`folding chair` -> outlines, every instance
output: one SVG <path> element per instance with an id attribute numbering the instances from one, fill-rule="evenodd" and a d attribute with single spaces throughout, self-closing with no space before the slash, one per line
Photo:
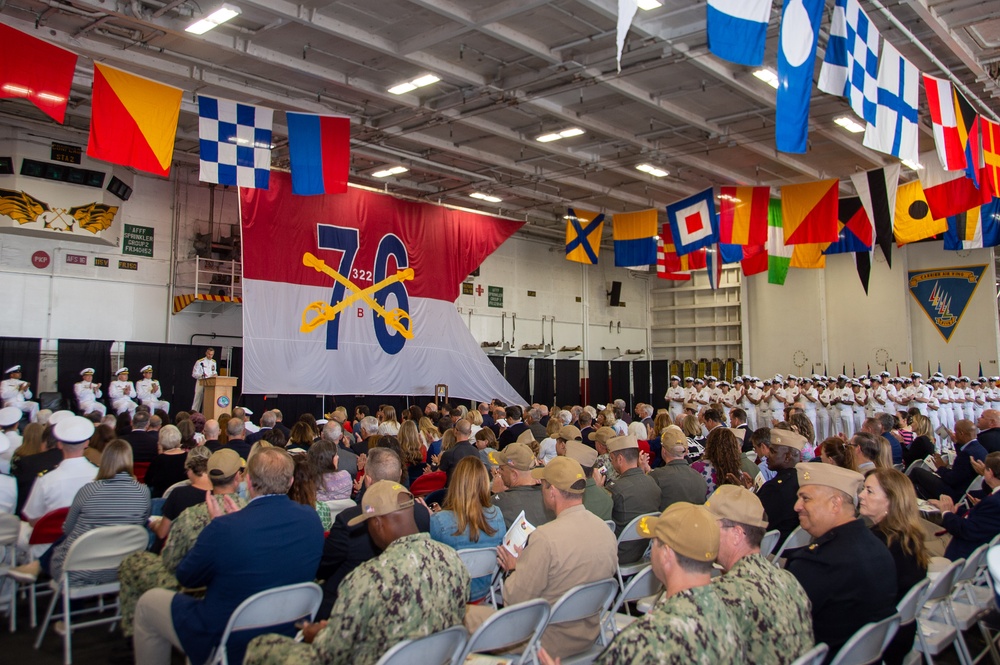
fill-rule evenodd
<path id="1" fill-rule="evenodd" d="M 173 484 L 165 490 L 162 496 L 163 499 L 167 499 L 172 492 L 179 487 L 188 486 L 192 485 L 190 480 L 184 480 Z"/>
<path id="2" fill-rule="evenodd" d="M 977 475 L 971 482 L 967 488 L 961 499 L 956 506 L 956 508 L 960 507 L 969 508 L 968 497 L 969 494 L 981 490 L 984 482 L 984 477 Z"/>
<path id="3" fill-rule="evenodd" d="M 527 642 L 525 649 L 519 654 L 511 656 L 513 660 L 513 665 L 524 665 L 534 657 L 534 646 L 544 629 L 550 614 L 550 605 L 543 599 L 535 599 L 504 608 L 489 617 L 470 637 L 456 663 L 464 663 L 470 654 L 497 650 Z"/>
<path id="4" fill-rule="evenodd" d="M 913 648 L 922 653 L 928 665 L 933 665 L 933 657 L 941 653 L 958 639 L 958 629 L 949 618 L 951 605 L 950 596 L 954 581 L 965 561 L 960 559 L 951 564 L 940 573 L 937 578 L 930 582 L 925 595 L 923 607 L 917 613 L 917 639 Z M 955 648 L 959 655 L 959 661 L 964 664 L 968 662 L 962 649 L 964 643 L 958 643 Z"/>
<path id="5" fill-rule="evenodd" d="M 777 544 L 780 539 L 780 532 L 777 530 L 772 530 L 767 532 L 766 532 L 761 542 L 760 550 L 760 554 L 766 558 L 772 553 Z"/>
<path id="6" fill-rule="evenodd" d="M 619 588 L 616 579 L 607 579 L 580 585 L 568 590 L 553 606 L 546 627 L 550 625 L 578 621 L 589 617 L 606 613 Z M 609 642 L 599 628 L 595 644 L 589 649 L 578 654 L 560 659 L 563 665 L 586 665 L 592 662 Z"/>
<path id="7" fill-rule="evenodd" d="M 897 604 L 897 612 L 900 616 L 899 628 L 901 629 L 911 624 L 916 621 L 917 614 L 923 605 L 925 597 L 931 581 L 925 578 L 910 588 L 910 589 Z M 903 662 L 919 662 L 920 658 L 920 654 L 911 646 L 911 650 Z"/>
<path id="8" fill-rule="evenodd" d="M 829 665 L 868 665 L 881 661 L 882 654 L 899 628 L 900 617 L 897 613 L 882 620 L 866 624 L 855 633 L 842 647 Z"/>
<path id="9" fill-rule="evenodd" d="M 377 661 L 376 665 L 411 665 L 415 663 L 430 665 L 457 665 L 456 659 L 467 642 L 468 634 L 464 626 L 455 626 L 422 638 L 401 641 L 390 649 Z"/>
<path id="10" fill-rule="evenodd" d="M 625 587 L 624 578 L 630 577 L 638 572 L 643 568 L 649 565 L 649 561 L 647 557 L 649 552 L 649 547 L 647 547 L 645 552 L 638 562 L 617 565 L 616 574 L 621 590 Z M 617 539 L 618 544 L 640 540 L 646 540 L 644 537 L 638 534 L 638 525 L 643 518 L 652 517 L 658 517 L 660 513 L 648 513 L 636 517 L 625 527 Z"/>
<path id="11" fill-rule="evenodd" d="M 144 483 L 146 474 L 150 465 L 150 462 L 134 462 L 133 465 L 133 473 L 136 479 L 140 483 Z"/>
<path id="12" fill-rule="evenodd" d="M 10 514 L 0 514 L 0 575 L 11 566 L 16 564 L 16 547 L 20 530 L 20 521 L 17 516 Z M 9 585 L 11 592 L 7 598 L 10 624 L 10 632 L 16 632 L 16 593 L 17 585 L 15 580 L 0 576 L 0 592 L 5 589 L 5 585 Z M 3 597 L 0 597 L 0 607 L 3 603 Z"/>
<path id="13" fill-rule="evenodd" d="M 993 592 L 989 586 L 977 586 L 976 582 L 986 562 L 988 544 L 983 544 L 971 553 L 955 578 L 951 595 L 951 607 L 959 633 L 959 638 L 964 642 L 963 632 L 978 624 L 985 646 L 983 650 L 971 657 L 971 662 L 977 663 L 988 655 L 996 662 L 1000 662 L 993 640 L 988 629 L 982 620 L 993 607 Z"/>
<path id="14" fill-rule="evenodd" d="M 471 579 L 490 576 L 491 582 L 488 596 L 491 604 L 495 610 L 498 606 L 494 581 L 499 569 L 496 550 L 492 548 L 469 548 L 458 550 L 457 553 L 462 560 L 469 572 Z M 482 598 L 471 599 L 471 602 L 486 599 Z"/>
<path id="15" fill-rule="evenodd" d="M 627 603 L 654 596 L 660 593 L 663 588 L 661 582 L 654 576 L 652 566 L 648 565 L 634 576 L 629 583 L 619 595 L 612 609 L 607 615 L 602 623 L 602 631 L 608 640 L 637 618 L 627 614 L 620 613 L 621 607 L 627 607 Z"/>
<path id="16" fill-rule="evenodd" d="M 207 665 L 228 665 L 228 642 L 233 632 L 274 627 L 295 622 L 304 618 L 312 620 L 322 600 L 322 588 L 312 582 L 307 582 L 268 589 L 254 594 L 243 601 L 231 614 L 218 645 L 213 652 Z"/>
<path id="17" fill-rule="evenodd" d="M 87 598 L 118 594 L 120 586 L 118 581 L 96 584 L 76 583 L 69 578 L 73 572 L 113 571 L 117 576 L 117 570 L 121 562 L 126 556 L 146 549 L 149 541 L 147 528 L 137 525 L 122 525 L 96 528 L 83 534 L 72 543 L 67 553 L 60 578 L 50 582 L 53 594 L 47 613 L 34 645 L 35 650 L 40 647 L 52 618 L 62 619 L 66 627 L 63 636 L 65 665 L 72 663 L 71 642 L 72 630 L 117 622 L 120 618 L 119 605 L 116 597 L 114 604 L 106 605 L 102 601 L 96 609 L 89 609 L 71 612 L 71 601 Z M 73 625 L 73 616 L 106 609 L 115 609 L 114 616 L 96 619 Z M 54 616 L 55 608 L 61 598 L 63 602 L 62 614 Z"/>
<path id="18" fill-rule="evenodd" d="M 29 554 L 33 546 L 51 544 L 56 542 L 63 534 L 63 525 L 70 509 L 67 507 L 54 510 L 44 515 L 36 522 L 29 538 Z M 51 594 L 51 588 L 46 582 L 22 583 L 11 578 L 10 582 L 13 584 L 12 597 L 16 597 L 17 592 L 21 589 L 21 584 L 26 584 L 28 592 L 30 629 L 35 629 L 37 625 L 37 597 Z M 16 612 L 11 618 L 11 631 L 16 631 Z"/>
<path id="19" fill-rule="evenodd" d="M 605 520 L 605 523 L 610 529 L 613 533 L 616 530 L 617 526 L 613 520 Z"/>
<path id="20" fill-rule="evenodd" d="M 803 547 L 809 544 L 812 540 L 812 536 L 800 526 L 791 532 L 782 545 L 774 555 L 772 562 L 781 568 L 780 562 L 785 551 Z"/>
<path id="21" fill-rule="evenodd" d="M 797 658 L 791 665 L 822 665 L 830 648 L 824 643 L 818 643 L 811 649 Z"/>
<path id="22" fill-rule="evenodd" d="M 929 466 L 922 458 L 911 463 L 906 469 L 905 473 L 908 477 L 913 470 L 919 468 L 923 468 L 933 472 L 935 470 Z"/>

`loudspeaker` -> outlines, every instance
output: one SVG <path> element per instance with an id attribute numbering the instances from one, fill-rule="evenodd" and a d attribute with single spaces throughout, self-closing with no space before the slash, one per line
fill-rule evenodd
<path id="1" fill-rule="evenodd" d="M 112 177 L 107 187 L 107 191 L 124 201 L 129 200 L 133 190 L 124 182 L 115 176 Z"/>
<path id="2" fill-rule="evenodd" d="M 611 284 L 611 290 L 608 292 L 609 302 L 610 307 L 616 307 L 620 306 L 621 300 L 621 293 L 622 283 L 618 281 L 613 281 Z"/>

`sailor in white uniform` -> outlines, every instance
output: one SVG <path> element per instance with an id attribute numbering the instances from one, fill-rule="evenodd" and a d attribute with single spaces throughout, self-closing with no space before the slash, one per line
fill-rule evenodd
<path id="1" fill-rule="evenodd" d="M 670 377 L 670 385 L 665 394 L 665 398 L 668 402 L 669 406 L 669 412 L 672 422 L 676 422 L 679 417 L 683 414 L 683 406 L 685 399 L 685 392 L 684 388 L 680 386 L 680 378 L 677 374 Z"/>
<path id="2" fill-rule="evenodd" d="M 134 400 L 136 396 L 136 391 L 132 382 L 128 380 L 129 371 L 127 367 L 121 367 L 116 372 L 117 379 L 110 384 L 109 389 L 109 396 L 112 401 L 112 407 L 117 415 L 128 410 L 130 416 L 134 416 L 135 411 L 138 405 Z"/>
<path id="3" fill-rule="evenodd" d="M 161 409 L 168 413 L 170 409 L 170 402 L 160 400 L 162 393 L 162 389 L 159 381 L 152 378 L 154 368 L 150 365 L 146 365 L 140 371 L 144 378 L 136 383 L 136 391 L 140 402 L 150 408 L 151 412 Z"/>
<path id="4" fill-rule="evenodd" d="M 201 412 L 204 394 L 204 387 L 201 380 L 213 377 L 218 375 L 216 364 L 214 358 L 214 348 L 208 347 L 205 352 L 205 356 L 197 361 L 194 366 L 192 373 L 192 377 L 196 380 L 196 385 L 194 399 L 192 405 L 192 411 L 196 411 Z"/>
<path id="5" fill-rule="evenodd" d="M 29 422 L 36 422 L 39 404 L 31 400 L 32 394 L 29 383 L 21 380 L 21 365 L 15 365 L 6 369 L 4 373 L 9 377 L 0 383 L 0 397 L 3 407 L 13 406 L 28 414 Z"/>
<path id="6" fill-rule="evenodd" d="M 92 382 L 95 372 L 94 368 L 87 367 L 79 373 L 83 379 L 74 385 L 74 391 L 80 412 L 85 415 L 92 412 L 98 412 L 103 418 L 107 410 L 105 405 L 97 401 L 102 395 L 101 384 Z"/>

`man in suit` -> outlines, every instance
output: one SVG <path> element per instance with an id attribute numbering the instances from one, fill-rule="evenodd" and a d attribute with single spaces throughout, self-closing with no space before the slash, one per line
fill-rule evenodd
<path id="1" fill-rule="evenodd" d="M 212 520 L 200 534 L 195 544 L 176 569 L 177 580 L 184 588 L 206 588 L 203 599 L 163 589 L 148 590 L 138 601 L 134 618 L 136 662 L 153 665 L 170 665 L 172 646 L 182 650 L 192 662 L 206 662 L 221 637 L 231 613 L 245 599 L 260 591 L 280 586 L 311 581 L 321 555 L 323 527 L 314 508 L 291 502 L 287 495 L 293 479 L 294 463 L 287 451 L 266 447 L 251 459 L 248 466 L 248 485 L 251 501 L 242 511 L 229 499 L 224 515 L 214 500 L 206 502 Z M 232 662 L 242 662 L 245 646 L 251 637 L 266 631 L 247 631 L 229 651 Z M 295 565 L 274 566 L 279 561 L 293 561 Z"/>
<path id="2" fill-rule="evenodd" d="M 985 409 L 978 420 L 976 425 L 979 429 L 979 433 L 977 437 L 978 441 L 988 453 L 996 452 L 1000 452 L 1000 411 L 993 409 Z"/>
<path id="3" fill-rule="evenodd" d="M 137 410 L 133 418 L 132 431 L 124 437 L 132 448 L 134 463 L 151 462 L 158 454 L 158 432 L 148 432 L 151 416 L 148 410 Z"/>
<path id="4" fill-rule="evenodd" d="M 218 421 L 214 419 L 210 419 L 205 422 L 203 430 L 203 434 L 205 437 L 204 446 L 213 453 L 217 451 L 222 447 L 218 440 L 221 430 Z"/>
<path id="5" fill-rule="evenodd" d="M 985 498 L 979 499 L 970 496 L 968 500 L 972 505 L 971 509 L 957 509 L 954 501 L 948 495 L 942 495 L 940 499 L 933 499 L 929 501 L 940 510 L 942 515 L 941 526 L 953 536 L 945 551 L 945 557 L 953 561 L 962 558 L 966 558 L 979 546 L 990 542 L 1000 531 L 1000 496 L 996 491 L 1000 484 L 1000 452 L 991 452 L 985 457 L 983 474 L 984 484 L 988 489 Z"/>
<path id="6" fill-rule="evenodd" d="M 942 495 L 947 495 L 954 501 L 959 501 L 976 475 L 971 463 L 972 458 L 979 461 L 985 460 L 988 451 L 976 440 L 976 428 L 972 421 L 963 419 L 956 422 L 953 439 L 958 453 L 950 469 L 939 453 L 934 455 L 934 461 L 937 471 L 933 472 L 923 468 L 914 469 L 909 474 L 919 496 L 926 499 L 937 499 Z"/>
<path id="7" fill-rule="evenodd" d="M 236 417 L 232 417 L 228 422 L 226 427 L 228 440 L 223 448 L 230 448 L 237 452 L 245 461 L 249 456 L 251 446 L 245 439 L 245 425 L 243 419 Z"/>
<path id="8" fill-rule="evenodd" d="M 479 450 L 470 442 L 471 430 L 471 424 L 468 420 L 462 419 L 455 424 L 454 429 L 456 437 L 456 444 L 449 450 L 442 453 L 439 469 L 447 474 L 447 484 L 449 484 L 454 470 L 458 463 L 462 458 L 471 456 L 479 457 Z"/>
<path id="9" fill-rule="evenodd" d="M 291 432 L 289 428 L 283 424 L 283 416 L 282 412 L 278 409 L 272 409 L 271 411 L 275 416 L 276 423 L 274 427 L 279 430 L 285 435 L 286 439 L 290 438 L 290 434 Z"/>
<path id="10" fill-rule="evenodd" d="M 522 420 L 522 411 L 521 407 L 512 405 L 505 408 L 504 413 L 507 426 L 498 436 L 498 443 L 501 450 L 508 445 L 517 441 L 519 436 L 529 427 Z"/>
<path id="11" fill-rule="evenodd" d="M 799 520 L 795 508 L 799 487 L 796 466 L 801 460 L 801 456 L 807 441 L 803 436 L 789 430 L 771 429 L 767 443 L 763 442 L 763 435 L 759 436 L 755 433 L 753 437 L 758 449 L 758 460 L 766 461 L 767 467 L 776 474 L 760 488 L 757 495 L 764 507 L 769 520 L 768 530 L 778 530 L 781 534 L 779 544 L 783 542 L 793 530 L 799 526 Z"/>
<path id="12" fill-rule="evenodd" d="M 263 438 L 265 433 L 275 427 L 276 421 L 274 414 L 270 411 L 266 411 L 260 418 L 260 427 L 257 432 L 252 433 L 246 436 L 246 443 L 251 446 L 255 443 Z"/>

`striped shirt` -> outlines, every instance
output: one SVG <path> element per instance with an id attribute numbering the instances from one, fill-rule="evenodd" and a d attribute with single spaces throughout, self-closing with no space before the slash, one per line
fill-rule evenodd
<path id="1" fill-rule="evenodd" d="M 77 494 L 71 506 L 63 528 L 65 539 L 56 545 L 50 564 L 50 575 L 57 580 L 61 577 L 63 565 L 70 546 L 83 534 L 99 527 L 135 524 L 145 526 L 151 511 L 149 488 L 139 483 L 128 473 L 122 472 L 110 479 L 93 481 L 83 486 Z M 112 582 L 117 579 L 117 570 L 103 571 L 81 571 L 71 574 L 71 581 L 76 584 L 94 584 Z"/>

